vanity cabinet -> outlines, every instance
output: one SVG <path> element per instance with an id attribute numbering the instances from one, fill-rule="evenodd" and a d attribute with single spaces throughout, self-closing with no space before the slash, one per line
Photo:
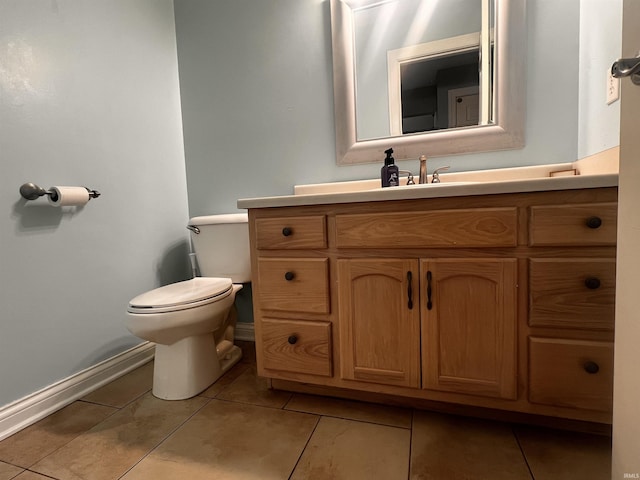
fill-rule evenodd
<path id="1" fill-rule="evenodd" d="M 617 191 L 616 187 L 501 194 L 249 209 L 256 346 L 258 374 L 268 378 L 274 388 L 362 399 L 386 399 L 415 406 L 456 405 L 604 423 L 611 422 Z"/>
<path id="2" fill-rule="evenodd" d="M 616 243 L 617 219 L 615 202 L 608 203 L 560 204 L 531 207 L 530 224 L 530 243 L 532 250 L 529 262 L 529 309 L 528 322 L 530 329 L 528 338 L 529 392 L 528 396 L 531 403 L 590 411 L 611 412 L 613 384 L 613 339 L 615 304 L 615 257 L 607 254 L 606 247 L 614 247 Z M 590 257 L 569 257 L 539 258 L 538 247 L 554 247 L 556 252 L 561 247 L 569 247 L 572 253 L 589 252 L 593 246 L 598 247 Z"/>
<path id="3" fill-rule="evenodd" d="M 252 238 L 252 245 L 259 254 L 252 255 L 253 263 L 252 268 L 253 280 L 254 306 L 259 314 L 259 320 L 255 323 L 258 365 L 264 375 L 273 375 L 277 372 L 300 373 L 313 376 L 330 377 L 333 371 L 332 354 L 332 324 L 326 316 L 330 313 L 329 260 L 326 255 L 308 257 L 308 252 L 314 249 L 323 249 L 327 247 L 326 220 L 324 214 L 315 216 L 262 218 L 255 221 Z M 275 256 L 270 256 L 268 252 L 276 252 Z"/>
<path id="4" fill-rule="evenodd" d="M 427 389 L 513 399 L 516 394 L 517 305 L 516 300 L 517 266 L 515 259 L 375 259 L 338 260 L 341 376 L 345 379 Z"/>
<path id="5" fill-rule="evenodd" d="M 418 300 L 419 263 L 414 259 L 394 259 L 377 258 L 373 259 L 338 259 L 338 284 L 341 375 L 343 379 L 419 388 L 420 384 L 420 312 Z"/>
<path id="6" fill-rule="evenodd" d="M 464 259 L 430 259 L 421 261 L 421 288 L 422 336 L 423 354 L 422 358 L 423 388 L 435 390 L 509 399 L 516 399 L 517 357 L 517 260 L 513 258 L 502 259 L 498 258 Z"/>

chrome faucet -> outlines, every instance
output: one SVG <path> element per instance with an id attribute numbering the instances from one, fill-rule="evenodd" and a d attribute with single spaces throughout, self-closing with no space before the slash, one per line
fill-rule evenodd
<path id="1" fill-rule="evenodd" d="M 406 170 L 399 170 L 399 175 L 406 175 L 407 177 L 407 181 L 406 185 L 414 185 L 415 183 L 413 174 L 410 171 Z"/>
<path id="2" fill-rule="evenodd" d="M 424 154 L 419 157 L 420 164 L 419 177 L 419 184 L 424 184 L 428 183 L 427 176 L 427 158 Z"/>
<path id="3" fill-rule="evenodd" d="M 432 179 L 431 183 L 441 183 L 439 175 L 440 170 L 441 171 L 447 170 L 451 167 L 449 166 L 445 166 L 435 169 L 432 175 Z"/>

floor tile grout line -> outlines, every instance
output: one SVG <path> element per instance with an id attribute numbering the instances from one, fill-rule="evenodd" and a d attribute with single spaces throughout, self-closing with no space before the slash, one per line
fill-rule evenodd
<path id="1" fill-rule="evenodd" d="M 295 393 L 292 393 L 289 397 L 286 403 L 282 406 L 282 410 L 287 410 L 287 407 L 291 402 L 296 395 Z M 291 411 L 295 411 L 297 410 L 293 410 Z"/>
<path id="2" fill-rule="evenodd" d="M 218 399 L 218 396 L 222 394 L 238 380 L 250 367 L 250 365 L 239 362 L 231 368 L 226 372 L 206 389 L 202 392 L 201 392 L 196 396 L 199 396 L 210 399 Z M 216 385 L 217 382 L 221 380 L 226 376 L 232 371 L 236 369 L 240 369 L 241 366 L 244 366 L 241 373 L 227 384 L 221 386 L 223 387 L 211 397 L 202 394 L 210 388 Z"/>
<path id="3" fill-rule="evenodd" d="M 101 406 L 109 407 L 118 409 L 122 409 L 139 399 L 153 390 L 149 388 L 139 395 L 126 402 L 124 405 L 120 406 L 110 405 L 105 403 L 101 403 L 96 401 L 92 401 L 81 398 L 77 400 L 86 403 Z"/>
<path id="4" fill-rule="evenodd" d="M 0 463 L 3 463 L 10 466 L 21 469 L 26 470 L 30 467 L 26 467 L 12 463 L 9 461 L 0 459 Z"/>
<path id="5" fill-rule="evenodd" d="M 292 477 L 298 465 L 308 446 L 310 441 L 314 434 L 319 424 L 319 423 L 323 417 L 322 415 L 319 415 L 317 419 L 316 423 L 305 444 L 301 451 L 299 456 L 291 471 L 291 472 L 287 478 L 291 480 Z"/>
<path id="6" fill-rule="evenodd" d="M 93 405 L 103 407 L 112 408 L 118 410 L 122 408 L 122 407 L 111 405 L 106 404 L 93 401 L 89 401 L 81 398 L 77 400 L 73 403 L 77 402 L 84 403 L 89 405 Z"/>
<path id="7" fill-rule="evenodd" d="M 220 401 L 229 403 L 254 406 L 272 409 L 273 410 L 283 410 L 283 407 L 265 405 L 261 404 L 246 402 L 235 400 L 226 399 L 220 398 L 213 398 L 212 400 Z M 317 416 L 319 414 L 312 414 Z M 303 413 L 308 413 L 306 412 L 300 412 Z M 207 397 L 202 397 L 205 398 Z"/>
<path id="8" fill-rule="evenodd" d="M 55 478 L 56 477 L 51 477 L 46 474 L 37 471 L 32 469 L 36 465 L 45 459 L 49 457 L 57 452 L 63 448 L 76 439 L 85 434 L 111 417 L 123 409 L 120 407 L 107 406 L 99 404 L 94 404 L 99 406 L 112 408 L 113 410 L 110 414 L 88 429 L 78 433 L 63 444 L 59 446 L 55 449 L 46 455 L 40 458 L 33 462 L 27 467 L 20 466 L 16 465 L 18 468 L 22 468 L 31 472 L 51 478 Z M 79 399 L 68 405 L 71 405 L 76 402 L 81 402 L 86 403 L 93 404 L 92 402 L 85 402 Z"/>
<path id="9" fill-rule="evenodd" d="M 313 412 L 303 410 L 293 409 L 286 409 L 284 410 L 297 413 L 302 413 L 322 416 L 326 417 L 357 422 L 386 427 L 395 428 L 406 430 L 411 430 L 411 426 L 406 427 L 397 425 L 370 420 L 357 419 L 355 418 L 345 416 L 341 416 L 333 414 Z"/>
<path id="10" fill-rule="evenodd" d="M 292 395 L 283 406 L 280 407 L 253 403 L 243 401 L 219 398 L 213 398 L 209 400 L 216 400 L 229 403 L 254 406 L 289 412 L 305 414 L 339 419 L 381 426 L 392 428 L 396 428 L 404 430 L 411 430 L 411 426 L 407 427 L 367 420 L 358 419 L 347 417 L 334 415 L 323 413 L 313 412 L 295 409 L 286 409 L 286 406 L 290 401 L 293 395 Z M 201 397 L 205 399 L 209 397 Z"/>
<path id="11" fill-rule="evenodd" d="M 530 474 L 531 480 L 535 480 L 535 477 L 532 470 L 530 465 L 523 447 L 520 441 L 519 437 L 516 432 L 516 427 L 512 423 L 511 428 L 511 430 L 513 435 L 520 450 L 528 470 Z"/>
<path id="12" fill-rule="evenodd" d="M 34 473 L 43 477 L 48 478 L 54 480 L 60 480 L 56 477 L 50 476 L 51 475 L 41 473 L 34 470 L 26 469 L 18 475 L 22 475 L 25 471 L 26 472 Z M 17 477 L 12 477 L 15 478 Z"/>
<path id="13" fill-rule="evenodd" d="M 407 480 L 411 480 L 411 474 L 413 451 L 413 431 L 415 415 L 415 409 L 411 409 L 411 419 L 410 428 L 409 451 Z"/>
<path id="14" fill-rule="evenodd" d="M 363 423 L 368 423 L 376 425 L 407 429 L 411 430 L 411 420 L 409 424 L 409 427 L 405 427 L 397 425 L 393 425 L 386 423 L 379 422 L 367 420 L 358 419 L 332 414 L 313 412 L 298 409 L 294 408 L 286 408 L 289 404 L 298 393 L 293 392 L 286 403 L 282 408 L 283 410 L 288 411 L 318 415 L 327 417 L 347 420 L 351 420 Z M 413 414 L 413 409 L 409 409 L 411 413 L 411 417 Z M 361 403 L 367 403 L 366 401 Z"/>
<path id="15" fill-rule="evenodd" d="M 174 434 L 196 415 L 206 406 L 210 404 L 213 399 L 209 399 L 205 397 L 198 397 L 207 400 L 201 407 L 197 409 L 182 422 L 178 425 L 172 430 L 156 445 L 143 455 L 143 456 L 121 475 L 113 480 L 119 480 L 126 476 L 126 475 L 138 465 L 152 453 L 162 445 Z"/>

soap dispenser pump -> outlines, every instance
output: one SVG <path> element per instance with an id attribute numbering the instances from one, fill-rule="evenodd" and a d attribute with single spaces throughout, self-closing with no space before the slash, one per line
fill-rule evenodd
<path id="1" fill-rule="evenodd" d="M 395 187 L 399 185 L 399 172 L 398 167 L 394 164 L 394 159 L 392 156 L 393 150 L 394 149 L 390 148 L 385 151 L 386 157 L 384 161 L 384 165 L 381 170 L 381 181 L 382 187 Z"/>

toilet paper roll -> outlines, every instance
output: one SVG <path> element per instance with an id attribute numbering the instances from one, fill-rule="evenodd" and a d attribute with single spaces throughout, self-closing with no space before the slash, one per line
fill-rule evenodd
<path id="1" fill-rule="evenodd" d="M 54 206 L 84 206 L 90 200 L 89 192 L 85 187 L 55 186 L 50 188 L 49 203 Z"/>

